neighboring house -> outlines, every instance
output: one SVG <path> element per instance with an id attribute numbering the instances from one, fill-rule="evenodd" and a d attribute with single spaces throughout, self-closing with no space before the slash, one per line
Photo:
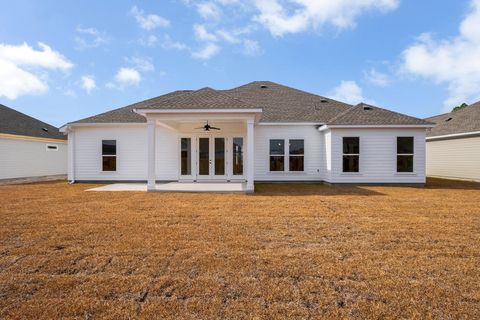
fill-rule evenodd
<path id="1" fill-rule="evenodd" d="M 435 127 L 427 131 L 427 175 L 429 176 L 480 181 L 480 102 L 450 113 L 439 115 L 425 120 L 436 123 Z"/>
<path id="2" fill-rule="evenodd" d="M 61 130 L 68 133 L 69 145 L 69 179 L 79 181 L 148 181 L 148 190 L 155 190 L 155 181 L 246 181 L 246 190 L 253 191 L 254 181 L 324 181 L 330 183 L 392 183 L 425 184 L 425 130 L 433 125 L 427 121 L 364 104 L 354 106 L 271 82 L 253 82 L 230 90 L 217 90 L 206 88 L 194 91 L 176 91 L 158 97 L 67 124 Z"/>
<path id="3" fill-rule="evenodd" d="M 0 180 L 9 179 L 59 175 L 66 175 L 67 171 L 67 141 L 64 135 L 57 128 L 14 110 L 3 105 L 0 105 Z"/>

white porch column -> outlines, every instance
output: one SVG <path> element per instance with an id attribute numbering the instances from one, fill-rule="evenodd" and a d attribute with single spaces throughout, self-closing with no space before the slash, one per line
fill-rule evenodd
<path id="1" fill-rule="evenodd" d="M 247 177 L 247 192 L 253 192 L 254 190 L 254 119 L 247 120 L 247 165 L 246 169 Z"/>
<path id="2" fill-rule="evenodd" d="M 156 169 L 155 171 L 156 163 L 155 141 L 156 129 L 156 121 L 151 119 L 147 119 L 147 182 L 147 191 L 155 191 L 156 173 Z"/>

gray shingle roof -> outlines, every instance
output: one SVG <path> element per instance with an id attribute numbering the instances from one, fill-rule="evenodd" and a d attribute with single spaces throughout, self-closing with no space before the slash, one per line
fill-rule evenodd
<path id="1" fill-rule="evenodd" d="M 147 119 L 143 116 L 132 111 L 137 108 L 152 108 L 166 100 L 179 97 L 186 93 L 191 92 L 188 90 L 182 90 L 178 91 L 175 91 L 167 94 L 143 101 L 130 105 L 86 118 L 76 121 L 70 123 L 145 123 Z"/>
<path id="2" fill-rule="evenodd" d="M 476 132 L 480 131 L 480 101 L 469 106 L 456 111 L 428 118 L 426 120 L 436 123 L 436 127 L 432 128 L 426 132 L 428 137 L 471 132 Z"/>
<path id="3" fill-rule="evenodd" d="M 169 99 L 164 99 L 153 104 L 137 107 L 137 109 L 242 109 L 261 108 L 260 105 L 251 104 L 224 93 L 223 92 L 206 87 L 198 90 Z"/>
<path id="4" fill-rule="evenodd" d="M 59 132 L 58 128 L 41 121 L 5 106 L 0 104 L 0 133 L 44 138 L 67 140 L 66 136 Z"/>
<path id="5" fill-rule="evenodd" d="M 339 124 L 427 124 L 426 121 L 375 107 L 369 113 L 365 114 L 348 104 L 331 99 L 268 81 L 255 81 L 239 87 L 227 90 L 217 90 L 206 88 L 194 91 L 187 90 L 174 92 L 118 109 L 80 120 L 72 123 L 124 123 L 128 122 L 143 123 L 146 119 L 132 110 L 137 109 L 221 109 L 225 108 L 232 109 L 262 109 L 261 122 L 303 122 L 328 123 L 332 118 Z"/>
<path id="6" fill-rule="evenodd" d="M 352 106 L 347 104 L 328 98 L 303 91 L 282 85 L 268 81 L 257 81 L 232 89 L 222 91 L 237 98 L 263 107 L 263 112 L 261 121 L 266 122 L 317 122 L 324 123 L 333 117 L 350 108 Z"/>
<path id="7" fill-rule="evenodd" d="M 388 110 L 363 103 L 361 103 L 328 121 L 328 125 L 429 125 L 433 123 L 421 119 L 409 116 Z"/>

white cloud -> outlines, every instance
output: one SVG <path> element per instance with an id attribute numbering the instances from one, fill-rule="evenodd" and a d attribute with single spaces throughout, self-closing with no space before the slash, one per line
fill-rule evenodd
<path id="1" fill-rule="evenodd" d="M 237 35 L 232 32 L 225 30 L 222 29 L 215 32 L 220 37 L 225 41 L 232 44 L 237 44 L 241 42 L 241 39 L 238 38 Z"/>
<path id="2" fill-rule="evenodd" d="M 122 89 L 128 86 L 137 86 L 140 82 L 142 78 L 141 77 L 140 73 L 136 70 L 132 68 L 129 68 L 123 67 L 119 69 L 114 78 L 114 81 L 106 84 L 107 89 L 108 88 L 115 89 Z"/>
<path id="3" fill-rule="evenodd" d="M 221 11 L 217 5 L 215 3 L 211 2 L 203 2 L 196 5 L 197 11 L 198 13 L 203 19 L 208 20 L 217 20 L 219 19 L 221 15 Z"/>
<path id="4" fill-rule="evenodd" d="M 192 52 L 192 57 L 196 59 L 207 60 L 214 56 L 215 55 L 220 51 L 220 47 L 213 43 L 207 43 L 204 47 L 197 51 Z"/>
<path id="5" fill-rule="evenodd" d="M 20 96 L 27 94 L 37 94 L 42 93 L 48 90 L 48 86 L 36 76 L 19 68 L 12 62 L 0 59 L 0 95 L 12 100 L 13 100 Z"/>
<path id="6" fill-rule="evenodd" d="M 157 43 L 159 40 L 157 36 L 153 35 L 149 35 L 146 37 L 141 37 L 138 42 L 139 42 L 140 45 L 147 47 L 154 47 Z"/>
<path id="7" fill-rule="evenodd" d="M 156 69 L 151 61 L 151 58 L 143 57 L 131 57 L 129 58 L 125 58 L 125 60 L 129 63 L 133 64 L 136 68 L 144 72 L 148 72 L 153 71 Z"/>
<path id="8" fill-rule="evenodd" d="M 252 56 L 258 55 L 261 53 L 261 49 L 259 43 L 256 41 L 247 39 L 243 41 L 243 52 L 245 55 Z"/>
<path id="9" fill-rule="evenodd" d="M 94 28 L 88 27 L 90 28 L 85 28 L 81 26 L 77 26 L 76 32 L 82 36 L 76 35 L 75 40 L 77 49 L 81 50 L 91 48 L 95 48 L 108 43 L 109 40 L 105 33 L 103 33 Z"/>
<path id="10" fill-rule="evenodd" d="M 170 25 L 170 21 L 160 16 L 154 14 L 150 14 L 146 15 L 143 10 L 138 9 L 136 6 L 133 6 L 130 11 L 130 14 L 134 17 L 141 28 L 150 31 L 160 27 L 164 28 L 169 26 Z"/>
<path id="11" fill-rule="evenodd" d="M 316 29 L 324 25 L 328 24 L 340 29 L 346 28 L 354 26 L 356 17 L 366 10 L 376 9 L 384 12 L 396 9 L 400 0 L 338 0 L 334 1 L 322 0 L 292 0 L 288 1 L 276 0 L 255 0 L 255 5 L 259 12 L 254 18 L 255 21 L 263 25 L 275 36 L 282 36 L 288 33 L 295 33 L 305 31 L 311 28 Z"/>
<path id="12" fill-rule="evenodd" d="M 189 48 L 186 44 L 176 41 L 172 40 L 172 39 L 168 34 L 164 36 L 164 39 L 162 43 L 161 44 L 162 47 L 166 49 L 173 49 L 181 51 L 184 50 L 188 50 Z"/>
<path id="13" fill-rule="evenodd" d="M 217 37 L 213 34 L 208 32 L 205 26 L 200 24 L 195 24 L 193 27 L 194 33 L 197 40 L 202 41 L 208 41 L 213 42 L 217 41 Z"/>
<path id="14" fill-rule="evenodd" d="M 341 101 L 346 103 L 355 105 L 362 102 L 369 103 L 373 104 L 374 102 L 364 97 L 362 88 L 358 86 L 358 84 L 354 81 L 342 81 L 337 87 L 332 90 L 331 96 L 333 99 Z"/>
<path id="15" fill-rule="evenodd" d="M 40 42 L 38 46 L 41 50 L 36 50 L 25 43 L 17 46 L 14 45 L 0 44 L 0 95 L 12 100 L 20 96 L 28 94 L 38 94 L 46 92 L 48 89 L 45 70 L 58 70 L 66 72 L 72 68 L 73 64 L 60 53 L 51 49 L 48 45 Z"/>
<path id="16" fill-rule="evenodd" d="M 96 88 L 96 83 L 94 77 L 91 75 L 85 75 L 81 77 L 81 87 L 89 94 L 90 94 L 92 90 Z"/>
<path id="17" fill-rule="evenodd" d="M 427 33 L 420 35 L 415 43 L 408 47 L 403 53 L 403 62 L 402 69 L 407 73 L 420 76 L 434 81 L 437 83 L 443 83 L 448 85 L 448 96 L 444 103 L 444 111 L 452 110 L 452 107 L 461 103 L 480 100 L 480 0 L 471 0 L 471 10 L 461 23 L 459 30 L 459 35 L 451 39 L 439 40 L 433 39 L 432 35 Z"/>
<path id="18" fill-rule="evenodd" d="M 366 72 L 364 73 L 365 79 L 372 84 L 379 87 L 385 87 L 389 85 L 390 81 L 389 77 L 385 74 L 377 71 L 377 70 L 373 68 Z"/>

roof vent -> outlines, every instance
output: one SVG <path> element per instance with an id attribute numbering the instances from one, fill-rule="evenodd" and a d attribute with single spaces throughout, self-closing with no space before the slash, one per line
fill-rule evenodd
<path id="1" fill-rule="evenodd" d="M 321 99 L 320 102 L 322 103 L 326 103 L 329 101 L 326 99 Z"/>
<path id="2" fill-rule="evenodd" d="M 266 85 L 261 85 L 260 88 L 265 89 L 269 87 Z"/>
<path id="3" fill-rule="evenodd" d="M 450 117 L 446 119 L 445 122 L 448 122 L 452 120 L 453 118 Z"/>
<path id="4" fill-rule="evenodd" d="M 46 132 L 48 132 L 48 129 L 44 127 L 41 128 L 41 129 Z"/>
<path id="5" fill-rule="evenodd" d="M 369 106 L 365 106 L 364 105 L 363 110 L 368 110 L 366 111 L 371 110 L 373 109 Z"/>

